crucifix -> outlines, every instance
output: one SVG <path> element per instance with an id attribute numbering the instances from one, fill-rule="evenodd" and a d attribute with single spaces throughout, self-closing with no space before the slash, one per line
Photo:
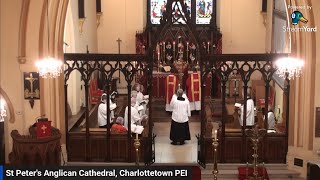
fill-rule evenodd
<path id="1" fill-rule="evenodd" d="M 24 97 L 25 99 L 29 99 L 29 102 L 32 109 L 34 105 L 34 99 L 38 99 L 40 98 L 39 83 L 34 83 L 35 81 L 39 81 L 39 78 L 37 74 L 32 72 L 28 73 L 24 73 Z M 26 86 L 29 84 L 30 84 L 30 86 Z"/>
<path id="2" fill-rule="evenodd" d="M 26 78 L 24 78 L 30 82 L 30 91 L 29 96 L 33 97 L 35 93 L 34 94 L 33 87 L 33 82 L 39 79 L 37 78 L 33 78 L 32 72 L 31 74 L 30 72 L 30 76 Z"/>
<path id="3" fill-rule="evenodd" d="M 118 54 L 122 53 L 121 52 L 121 43 L 122 41 L 119 37 L 116 41 L 118 44 Z M 119 84 L 120 82 L 120 70 L 119 72 Z"/>

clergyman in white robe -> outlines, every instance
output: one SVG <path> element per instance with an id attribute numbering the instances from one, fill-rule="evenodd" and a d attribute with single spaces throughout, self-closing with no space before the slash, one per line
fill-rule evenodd
<path id="1" fill-rule="evenodd" d="M 275 129 L 275 117 L 274 113 L 271 109 L 269 110 L 267 116 L 268 114 L 268 129 Z"/>
<path id="2" fill-rule="evenodd" d="M 250 98 L 248 98 L 247 101 L 247 105 L 246 109 L 247 107 L 246 114 L 246 126 L 253 126 L 254 124 L 254 116 L 255 118 L 254 111 L 254 101 Z M 243 104 L 240 108 L 240 115 L 239 122 L 242 127 L 243 125 L 243 118 L 244 108 Z"/>
<path id="3" fill-rule="evenodd" d="M 177 93 L 177 98 L 173 97 L 170 104 L 173 110 L 172 113 L 172 117 L 170 133 L 170 140 L 172 140 L 171 144 L 176 145 L 178 144 L 183 145 L 185 140 L 190 140 L 190 134 L 188 121 L 191 114 L 189 101 L 186 98 L 182 97 L 183 93 L 182 89 L 179 89 Z"/>

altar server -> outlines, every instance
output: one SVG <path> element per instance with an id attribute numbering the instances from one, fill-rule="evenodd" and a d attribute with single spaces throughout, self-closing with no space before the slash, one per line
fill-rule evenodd
<path id="1" fill-rule="evenodd" d="M 188 121 L 191 114 L 189 102 L 186 98 L 183 97 L 183 91 L 184 90 L 180 89 L 177 92 L 177 99 L 173 98 L 170 104 L 173 110 L 172 115 L 171 127 L 170 132 L 170 140 L 172 140 L 171 144 L 175 145 L 179 144 L 181 145 L 185 143 L 184 141 L 186 140 L 190 140 L 190 134 Z"/>
<path id="2" fill-rule="evenodd" d="M 103 93 L 101 97 L 101 102 L 98 108 L 98 126 L 102 128 L 106 128 L 107 126 L 107 102 L 106 104 L 107 98 L 107 94 Z M 110 108 L 110 118 L 109 116 L 110 125 L 112 125 L 112 120 L 114 117 L 114 112 L 113 110 L 118 106 L 110 100 L 110 104 L 109 102 Z"/>

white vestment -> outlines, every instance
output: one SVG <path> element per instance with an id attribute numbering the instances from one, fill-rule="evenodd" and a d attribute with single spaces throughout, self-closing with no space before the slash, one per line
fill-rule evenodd
<path id="1" fill-rule="evenodd" d="M 142 104 L 142 105 L 144 109 L 140 111 L 140 114 L 141 116 L 146 114 L 147 105 L 148 103 L 148 99 L 144 98 L 145 97 L 141 92 L 137 92 L 136 102 L 136 106 L 140 106 L 141 101 L 142 102 L 146 102 Z"/>
<path id="2" fill-rule="evenodd" d="M 171 105 L 173 100 L 177 100 L 177 97 L 179 97 L 175 94 L 174 93 L 171 99 L 170 104 L 166 105 L 166 111 L 171 111 L 172 113 L 173 109 L 173 106 Z M 186 101 L 190 104 L 190 103 L 186 94 L 185 93 L 182 95 L 183 99 L 184 97 Z"/>
<path id="3" fill-rule="evenodd" d="M 103 103 L 100 103 L 99 107 L 98 108 L 98 126 L 105 126 L 107 123 L 106 118 L 107 120 L 107 104 Z M 113 110 L 117 107 L 115 103 L 112 103 L 110 100 L 110 120 L 109 118 L 110 123 L 112 122 L 112 118 L 114 118 L 114 112 Z"/>
<path id="4" fill-rule="evenodd" d="M 252 99 L 247 99 L 247 103 L 246 120 L 246 126 L 253 126 L 254 124 L 254 103 Z M 244 106 L 242 105 L 240 109 L 241 113 L 239 114 L 241 114 L 239 119 L 241 127 L 242 125 L 243 127 L 243 118 Z"/>
<path id="5" fill-rule="evenodd" d="M 176 95 L 174 95 L 171 101 L 170 106 L 171 106 L 173 111 L 172 112 L 172 120 L 179 123 L 183 123 L 188 121 L 190 116 L 191 116 L 190 105 L 188 100 L 186 97 L 184 101 L 178 100 Z"/>
<path id="6" fill-rule="evenodd" d="M 131 124 L 135 124 L 140 125 L 141 123 L 141 119 L 142 119 L 137 109 L 137 108 L 131 106 Z M 124 125 L 128 130 L 128 105 L 125 110 L 124 119 Z"/>
<path id="7" fill-rule="evenodd" d="M 272 112 L 268 112 L 268 129 L 274 129 L 275 127 L 275 116 L 273 112 L 271 111 Z"/>

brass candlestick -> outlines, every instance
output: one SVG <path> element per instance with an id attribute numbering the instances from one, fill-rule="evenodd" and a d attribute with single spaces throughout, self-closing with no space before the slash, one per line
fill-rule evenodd
<path id="1" fill-rule="evenodd" d="M 140 144 L 141 146 L 140 140 L 138 136 L 138 134 L 136 134 L 136 139 L 134 139 L 134 147 L 136 151 L 136 160 L 135 165 L 138 166 L 139 166 L 139 150 Z"/>
<path id="2" fill-rule="evenodd" d="M 248 179 L 251 180 L 263 180 L 264 178 L 261 174 L 260 176 L 257 170 L 258 164 L 258 146 L 260 139 L 264 137 L 266 134 L 266 129 L 258 129 L 258 125 L 257 127 L 256 125 L 254 129 L 246 129 L 245 133 L 250 139 L 252 143 L 252 147 L 254 151 L 252 156 L 253 158 L 253 174 L 248 176 Z"/>
<path id="3" fill-rule="evenodd" d="M 217 155 L 217 150 L 218 144 L 219 146 L 218 140 L 216 136 L 217 131 L 215 131 L 215 137 L 213 139 L 213 143 L 212 143 L 214 150 L 213 154 L 214 156 L 214 164 L 212 174 L 213 172 L 214 180 L 217 180 L 217 176 L 219 172 L 218 170 L 217 163 L 217 159 L 218 153 Z"/>

